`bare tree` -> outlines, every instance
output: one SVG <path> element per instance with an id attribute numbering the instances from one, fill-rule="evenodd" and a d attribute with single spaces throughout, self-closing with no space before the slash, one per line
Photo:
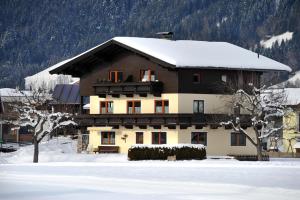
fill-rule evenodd
<path id="1" fill-rule="evenodd" d="M 34 149 L 33 162 L 36 163 L 38 162 L 39 148 L 39 144 L 43 139 L 46 136 L 53 133 L 56 130 L 63 127 L 72 125 L 76 126 L 76 124 L 73 120 L 71 114 L 67 113 L 53 112 L 53 110 L 48 108 L 48 103 L 51 99 L 51 97 L 46 90 L 38 89 L 39 90 L 34 90 L 27 93 L 20 91 L 24 96 L 23 100 L 19 103 L 15 103 L 12 105 L 14 109 L 18 114 L 18 120 L 13 121 L 9 122 L 19 126 L 29 126 L 33 131 L 33 139 Z"/>
<path id="2" fill-rule="evenodd" d="M 285 94 L 283 89 L 269 90 L 264 87 L 260 88 L 257 88 L 251 84 L 249 84 L 250 88 L 247 92 L 241 89 L 237 91 L 234 95 L 233 100 L 233 107 L 250 116 L 251 122 L 251 126 L 255 133 L 255 138 L 252 138 L 248 132 L 242 127 L 241 121 L 239 116 L 237 115 L 234 120 L 226 122 L 222 122 L 221 125 L 231 125 L 234 131 L 244 134 L 249 141 L 256 147 L 258 160 L 260 161 L 262 160 L 262 156 L 263 140 L 270 137 L 279 137 L 279 132 L 283 127 L 282 123 L 278 127 L 277 123 L 279 119 L 282 122 L 282 117 L 286 115 L 290 110 L 283 104 L 286 100 Z"/>

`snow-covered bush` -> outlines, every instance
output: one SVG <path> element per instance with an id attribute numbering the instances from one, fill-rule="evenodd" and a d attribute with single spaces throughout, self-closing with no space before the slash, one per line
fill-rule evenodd
<path id="1" fill-rule="evenodd" d="M 170 156 L 176 156 L 176 160 L 189 160 L 194 159 L 199 160 L 206 159 L 206 150 L 204 146 L 200 144 L 199 145 L 191 144 L 179 144 L 177 145 L 134 145 L 129 148 L 128 153 L 128 159 L 131 160 L 165 160 Z"/>

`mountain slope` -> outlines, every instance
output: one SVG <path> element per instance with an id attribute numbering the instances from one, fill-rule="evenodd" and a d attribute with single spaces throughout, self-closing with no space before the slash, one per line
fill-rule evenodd
<path id="1" fill-rule="evenodd" d="M 163 31 L 173 31 L 176 39 L 187 39 L 231 42 L 273 58 L 296 69 L 300 69 L 300 19 L 300 1 L 294 0 L 263 0 L 259 1 L 247 0 L 234 1 L 226 0 L 135 0 L 112 1 L 80 0 L 75 1 L 67 0 L 45 0 L 41 1 L 31 0 L 24 1 L 20 0 L 2 0 L 0 4 L 0 87 L 13 87 L 17 85 L 24 86 L 24 77 L 35 73 L 66 58 L 73 56 L 114 36 L 131 36 L 154 37 L 156 32 Z M 273 35 L 279 35 L 288 31 L 293 32 L 292 39 L 279 45 L 275 43 L 272 48 L 265 49 L 260 46 L 260 41 L 267 39 Z"/>

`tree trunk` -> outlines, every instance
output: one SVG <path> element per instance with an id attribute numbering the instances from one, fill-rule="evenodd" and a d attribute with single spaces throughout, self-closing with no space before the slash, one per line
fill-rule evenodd
<path id="1" fill-rule="evenodd" d="M 257 138 L 257 143 L 256 147 L 257 151 L 257 157 L 258 161 L 262 161 L 263 160 L 262 155 L 262 147 L 261 142 L 259 138 Z"/>
<path id="2" fill-rule="evenodd" d="M 39 148 L 39 144 L 37 139 L 35 135 L 33 140 L 34 144 L 34 152 L 33 159 L 33 163 L 38 163 Z"/>

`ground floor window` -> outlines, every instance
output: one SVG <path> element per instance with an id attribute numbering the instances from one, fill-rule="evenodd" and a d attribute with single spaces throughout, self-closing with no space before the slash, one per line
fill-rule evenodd
<path id="1" fill-rule="evenodd" d="M 106 145 L 114 145 L 115 143 L 115 132 L 101 132 L 101 144 Z"/>
<path id="2" fill-rule="evenodd" d="M 152 132 L 152 144 L 165 144 L 167 143 L 167 139 L 166 132 Z"/>
<path id="3" fill-rule="evenodd" d="M 231 135 L 231 146 L 246 146 L 246 137 L 243 133 L 237 132 L 232 132 Z"/>
<path id="4" fill-rule="evenodd" d="M 143 144 L 143 132 L 136 132 L 136 144 Z"/>
<path id="5" fill-rule="evenodd" d="M 191 135 L 191 143 L 194 144 L 202 144 L 206 146 L 207 146 L 207 132 L 192 132 Z"/>

